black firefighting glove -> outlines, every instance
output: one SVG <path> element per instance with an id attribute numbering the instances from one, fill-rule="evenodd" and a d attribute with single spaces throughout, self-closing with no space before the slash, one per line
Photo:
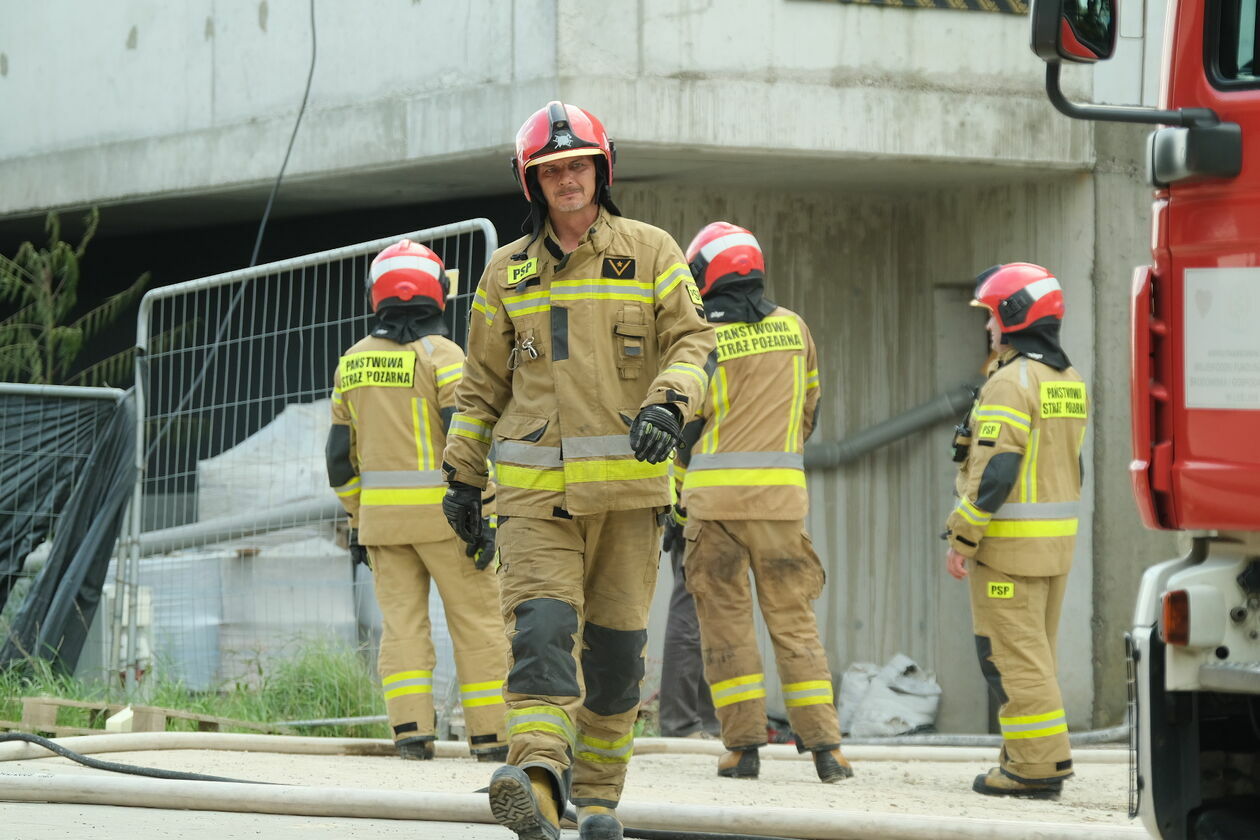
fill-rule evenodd
<path id="1" fill-rule="evenodd" d="M 637 460 L 656 464 L 665 461 L 673 450 L 681 443 L 681 417 L 676 408 L 664 405 L 652 405 L 644 408 L 639 412 L 629 430 L 629 439 L 631 447 Z"/>
<path id="2" fill-rule="evenodd" d="M 348 545 L 351 556 L 355 564 L 362 564 L 371 568 L 367 549 L 358 542 L 358 532 L 357 528 L 351 528 L 348 533 Z"/>
<path id="3" fill-rule="evenodd" d="M 497 529 L 491 523 L 491 519 L 483 517 L 481 536 L 479 543 L 469 543 L 466 548 L 466 555 L 475 558 L 474 565 L 477 570 L 484 570 L 493 561 L 495 553 Z"/>
<path id="4" fill-rule="evenodd" d="M 469 545 L 476 546 L 480 544 L 482 529 L 482 490 L 459 481 L 451 481 L 443 499 L 442 506 L 443 512 L 451 526 L 460 539 Z"/>

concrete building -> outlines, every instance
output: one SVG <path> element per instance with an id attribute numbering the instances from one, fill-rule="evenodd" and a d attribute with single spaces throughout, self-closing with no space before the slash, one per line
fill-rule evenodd
<path id="1" fill-rule="evenodd" d="M 807 317 L 818 341 L 825 390 L 817 439 L 837 439 L 888 419 L 975 375 L 985 354 L 982 320 L 967 306 L 973 275 L 993 263 L 1025 259 L 1050 266 L 1064 282 L 1069 308 L 1064 345 L 1090 384 L 1096 414 L 1087 441 L 1086 495 L 1094 514 L 1083 520 L 1059 649 L 1070 722 L 1077 729 L 1118 723 L 1124 715 L 1123 642 L 1141 569 L 1174 552 L 1170 538 L 1143 531 L 1128 489 L 1127 278 L 1148 256 L 1148 189 L 1141 178 L 1142 129 L 1073 122 L 1053 111 L 1043 92 L 1043 65 L 1029 52 L 1026 15 L 802 0 L 462 0 L 384 0 L 369 6 L 314 0 L 318 52 L 310 94 L 264 255 L 287 256 L 432 224 L 486 214 L 509 242 L 525 207 L 515 196 L 507 162 L 515 128 L 547 99 L 562 98 L 599 114 L 618 144 L 615 196 L 627 214 L 665 228 L 684 244 L 703 223 L 721 217 L 753 229 L 766 250 L 771 297 Z M 55 0 L 0 10 L 0 246 L 37 233 L 42 211 L 102 205 L 106 221 L 98 253 L 121 278 L 152 268 L 163 283 L 241 266 L 294 124 L 312 51 L 311 7 L 296 0 L 196 0 L 174 5 Z M 829 573 L 819 615 L 837 675 L 855 660 L 882 662 L 900 650 L 936 672 L 945 690 L 940 727 L 958 732 L 988 729 L 986 691 L 975 662 L 965 588 L 945 576 L 939 531 L 950 504 L 949 430 L 944 428 L 887 447 L 847 467 L 813 474 L 811 527 Z M 1141 49 L 1160 15 L 1130 15 L 1117 61 L 1096 71 L 1065 71 L 1070 96 L 1132 102 L 1154 96 L 1157 59 Z"/>

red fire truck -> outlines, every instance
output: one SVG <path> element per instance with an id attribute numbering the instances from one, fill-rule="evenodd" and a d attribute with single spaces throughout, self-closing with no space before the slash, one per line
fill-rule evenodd
<path id="1" fill-rule="evenodd" d="M 1117 0 L 1033 0 L 1031 48 L 1047 62 L 1047 92 L 1055 107 L 1072 118 L 1153 124 L 1146 155 L 1149 180 L 1154 188 L 1151 264 L 1136 268 L 1132 288 L 1132 482 L 1147 527 L 1187 532 L 1190 548 L 1185 557 L 1158 563 L 1144 573 L 1137 597 L 1133 630 L 1128 635 L 1133 759 L 1130 806 L 1153 835 L 1163 838 L 1260 838 L 1260 156 L 1260 71 L 1255 58 L 1260 39 L 1258 0 L 1169 0 L 1160 108 L 1114 107 L 1069 102 L 1058 85 L 1061 62 L 1093 62 L 1111 57 L 1117 32 Z"/>

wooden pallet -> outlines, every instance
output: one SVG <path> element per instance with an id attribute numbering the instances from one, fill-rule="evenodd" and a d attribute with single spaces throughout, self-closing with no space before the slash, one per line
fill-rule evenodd
<path id="1" fill-rule="evenodd" d="M 0 720 L 0 728 L 61 737 L 68 735 L 103 734 L 105 719 L 127 708 L 127 704 L 81 701 L 50 697 L 24 697 L 22 721 L 18 722 Z M 197 730 L 218 732 L 228 729 L 246 729 L 260 732 L 285 734 L 288 730 L 268 725 L 166 708 L 132 704 L 131 708 L 133 713 L 131 731 L 136 732 L 166 731 L 168 720 L 186 720 L 195 722 Z M 88 709 L 89 727 L 60 726 L 57 719 L 60 708 Z"/>

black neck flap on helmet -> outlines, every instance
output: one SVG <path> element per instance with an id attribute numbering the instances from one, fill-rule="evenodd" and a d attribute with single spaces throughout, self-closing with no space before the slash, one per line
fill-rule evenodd
<path id="1" fill-rule="evenodd" d="M 704 306 L 707 319 L 713 322 L 734 322 L 755 323 L 767 316 L 776 308 L 776 304 L 764 297 L 764 274 L 758 270 L 753 270 L 745 275 L 731 273 L 715 280 L 712 291 L 704 299 Z"/>
<path id="2" fill-rule="evenodd" d="M 373 337 L 387 339 L 402 344 L 413 342 L 428 335 L 435 335 L 449 336 L 449 330 L 444 320 L 442 311 L 434 301 L 424 298 L 402 303 L 396 299 L 387 299 L 377 311 L 375 322 L 371 331 Z"/>
<path id="3" fill-rule="evenodd" d="M 1047 316 L 1018 331 L 1003 334 L 1003 341 L 1011 345 L 1023 355 L 1048 365 L 1060 371 L 1066 370 L 1071 363 L 1061 346 L 1059 337 L 1061 325 L 1061 320 L 1053 316 Z"/>

